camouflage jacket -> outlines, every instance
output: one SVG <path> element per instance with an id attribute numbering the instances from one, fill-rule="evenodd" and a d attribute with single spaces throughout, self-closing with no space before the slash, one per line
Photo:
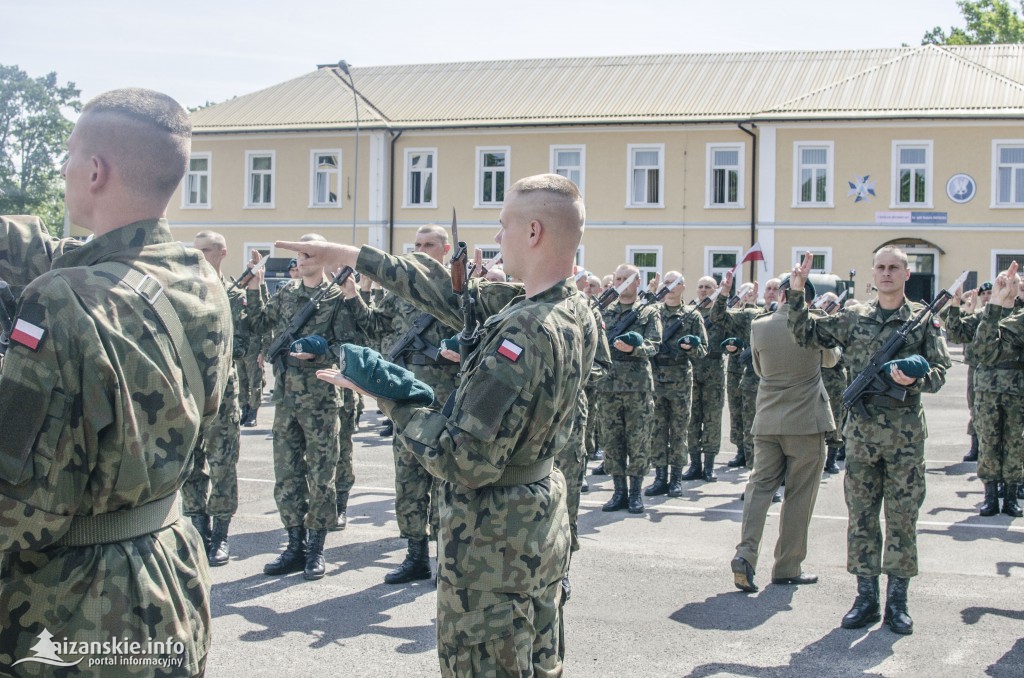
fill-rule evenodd
<path id="1" fill-rule="evenodd" d="M 708 307 L 696 309 L 703 319 L 708 340 L 708 352 L 707 357 L 720 360 L 723 355 L 721 344 L 729 335 L 725 335 L 725 330 L 721 323 L 715 323 L 711 315 L 714 304 Z"/>
<path id="2" fill-rule="evenodd" d="M 980 391 L 1018 395 L 1024 394 L 1024 344 L 1020 336 L 1022 312 L 1004 308 L 998 305 L 989 303 L 980 315 L 981 319 L 974 339 L 975 355 L 978 363 L 975 374 L 974 387 L 976 391 Z"/>
<path id="3" fill-rule="evenodd" d="M 249 348 L 251 336 L 249 327 L 246 291 L 235 287 L 233 283 L 222 278 L 222 282 L 229 300 L 231 313 L 233 342 L 232 347 L 232 358 L 235 360 L 242 359 Z"/>
<path id="4" fill-rule="evenodd" d="M 905 444 L 923 441 L 927 436 L 926 420 L 919 396 L 923 392 L 936 393 L 945 382 L 945 372 L 951 364 L 946 345 L 936 321 L 925 320 L 910 336 L 895 358 L 921 355 L 931 365 L 928 373 L 907 387 L 908 396 L 905 406 L 898 407 L 870 402 L 865 405 L 869 415 L 866 419 L 851 409 L 843 433 L 860 441 L 876 444 Z M 803 292 L 786 291 L 789 307 L 788 325 L 799 345 L 810 348 L 825 348 L 842 347 L 852 378 L 856 378 L 868 365 L 872 356 L 905 321 L 923 308 L 923 304 L 907 301 L 884 321 L 876 300 L 842 310 L 836 316 L 816 317 L 809 315 Z"/>
<path id="5" fill-rule="evenodd" d="M 974 341 L 981 319 L 982 310 L 969 314 L 962 311 L 959 307 L 947 306 L 939 314 L 945 325 L 948 339 L 953 342 L 963 344 L 964 348 L 964 363 L 970 366 L 978 366 L 978 361 L 975 352 Z"/>
<path id="6" fill-rule="evenodd" d="M 383 400 L 379 405 L 395 423 L 397 434 L 430 473 L 444 481 L 441 509 L 439 577 L 454 587 L 503 592 L 533 593 L 561 579 L 567 569 L 569 536 L 564 477 L 556 470 L 543 480 L 525 485 L 496 485 L 511 469 L 554 458 L 569 442 L 579 393 L 589 373 L 595 350 L 588 352 L 584 329 L 597 335 L 590 309 L 571 278 L 529 299 L 520 293 L 500 309 L 495 302 L 506 301 L 512 285 L 471 280 L 484 321 L 482 341 L 463 366 L 461 380 L 450 413 Z M 462 324 L 446 268 L 426 256 L 394 257 L 364 246 L 356 268 L 456 328 Z"/>
<path id="7" fill-rule="evenodd" d="M 726 295 L 721 294 L 712 306 L 709 317 L 712 324 L 721 329 L 725 338 L 740 338 L 748 347 L 750 343 L 750 334 L 753 321 L 769 313 L 766 309 L 755 305 L 732 309 L 728 308 Z M 741 388 L 751 391 L 757 390 L 759 380 L 753 368 L 752 359 L 740 359 L 741 351 L 729 354 L 729 367 L 733 368 L 734 363 L 742 369 Z"/>
<path id="8" fill-rule="evenodd" d="M 321 301 L 318 309 L 300 331 L 298 338 L 317 334 L 325 339 L 331 347 L 326 354 L 311 360 L 286 358 L 287 364 L 283 374 L 278 375 L 272 401 L 295 407 L 306 406 L 316 408 L 341 405 L 341 394 L 333 385 L 316 378 L 316 370 L 336 365 L 335 347 L 342 343 L 363 343 L 364 338 L 353 315 L 365 310 L 365 304 L 359 296 L 346 301 L 339 286 L 333 287 Z M 275 295 L 267 299 L 260 290 L 247 290 L 250 327 L 258 334 L 274 337 L 285 330 L 290 322 L 320 290 L 332 284 L 326 279 L 315 288 L 307 288 L 300 278 L 282 286 Z M 271 356 L 266 356 L 268 369 L 272 369 Z"/>
<path id="9" fill-rule="evenodd" d="M 691 362 L 704 357 L 708 351 L 706 330 L 702 319 L 695 309 L 685 306 L 672 307 L 664 303 L 658 303 L 658 308 L 664 333 L 678 321 L 682 321 L 678 329 L 674 330 L 671 336 L 664 336 L 658 352 L 652 359 L 656 382 L 672 381 L 674 376 L 683 375 L 690 371 Z M 693 335 L 700 338 L 702 344 L 685 351 L 679 347 L 679 340 L 686 335 Z"/>
<path id="10" fill-rule="evenodd" d="M 74 642 L 108 641 L 113 637 L 142 642 L 172 640 L 184 643 L 184 675 L 195 675 L 210 643 L 209 575 L 200 537 L 184 518 L 153 534 L 110 544 L 79 547 L 55 546 L 75 515 L 96 515 L 136 507 L 176 493 L 191 470 L 193 446 L 200 430 L 216 417 L 231 365 L 230 310 L 223 286 L 201 253 L 175 242 L 164 219 L 125 225 L 69 252 L 42 230 L 40 223 L 3 221 L 0 242 L 0 276 L 26 286 L 19 308 L 19 321 L 43 331 L 35 348 L 12 342 L 0 378 L 0 421 L 5 422 L 0 442 L 0 571 L 0 666 L 32 655 L 30 649 L 43 629 Z M 173 345 L 146 301 L 103 267 L 106 262 L 121 262 L 158 280 L 176 312 L 202 373 L 206 407 L 200 414 Z M 92 675 L 82 662 L 76 675 Z"/>
<path id="11" fill-rule="evenodd" d="M 597 388 L 599 392 L 653 392 L 654 386 L 651 359 L 661 348 L 662 328 L 661 318 L 658 308 L 654 304 L 645 306 L 633 324 L 624 330 L 623 334 L 631 331 L 639 333 L 643 338 L 643 343 L 630 353 L 621 352 L 612 346 L 614 337 L 608 336 L 612 361 L 606 377 L 599 382 Z M 638 300 L 632 304 L 627 305 L 616 301 L 610 304 L 603 310 L 602 315 L 606 333 L 610 333 L 622 317 L 644 302 Z"/>

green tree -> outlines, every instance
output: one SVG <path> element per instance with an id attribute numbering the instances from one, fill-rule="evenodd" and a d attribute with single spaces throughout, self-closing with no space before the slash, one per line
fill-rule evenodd
<path id="1" fill-rule="evenodd" d="M 951 27 L 948 34 L 940 27 L 936 27 L 926 33 L 921 44 L 954 45 L 1024 43 L 1024 0 L 1018 0 L 1016 8 L 1011 5 L 1010 0 L 958 0 L 957 3 L 966 22 L 966 28 Z"/>
<path id="2" fill-rule="evenodd" d="M 0 214 L 33 214 L 43 218 L 53 233 L 62 230 L 64 210 L 64 188 L 59 169 L 65 150 L 66 141 L 74 124 L 64 115 L 64 111 L 79 112 L 81 107 L 78 97 L 80 92 L 71 81 L 61 86 L 54 71 L 42 77 L 33 78 L 16 66 L 0 65 Z"/>

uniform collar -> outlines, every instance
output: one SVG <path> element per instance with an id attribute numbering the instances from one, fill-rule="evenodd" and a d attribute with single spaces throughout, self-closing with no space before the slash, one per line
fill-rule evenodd
<path id="1" fill-rule="evenodd" d="M 134 250 L 139 250 L 150 245 L 167 243 L 173 240 L 168 222 L 163 218 L 139 221 L 117 228 L 103 235 L 94 238 L 80 247 L 69 250 L 52 261 L 51 269 L 88 266 L 120 258 Z"/>

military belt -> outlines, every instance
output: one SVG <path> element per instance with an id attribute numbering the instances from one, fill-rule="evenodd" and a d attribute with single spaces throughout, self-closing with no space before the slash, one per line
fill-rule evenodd
<path id="1" fill-rule="evenodd" d="M 490 485 L 498 487 L 508 487 L 536 483 L 548 477 L 553 470 L 554 458 L 546 458 L 528 465 L 516 466 L 506 466 L 500 478 Z"/>
<path id="2" fill-rule="evenodd" d="M 875 395 L 869 396 L 865 399 L 867 403 L 877 407 L 888 408 L 912 408 L 917 407 L 920 403 L 920 395 L 916 394 L 908 394 L 903 401 L 884 395 Z"/>
<path id="3" fill-rule="evenodd" d="M 180 517 L 176 492 L 168 496 L 134 508 L 89 516 L 73 516 L 69 530 L 54 544 L 63 547 L 77 547 L 113 543 L 132 539 L 156 532 L 174 523 Z"/>
<path id="4" fill-rule="evenodd" d="M 1024 362 L 1018 361 L 1006 361 L 997 363 L 992 366 L 997 369 L 1012 370 L 1020 370 L 1024 371 Z"/>
<path id="5" fill-rule="evenodd" d="M 712 360 L 722 360 L 723 352 L 708 352 L 705 358 Z"/>

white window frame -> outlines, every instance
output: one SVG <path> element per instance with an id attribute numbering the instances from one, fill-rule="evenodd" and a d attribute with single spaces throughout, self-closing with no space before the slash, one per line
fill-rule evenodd
<path id="1" fill-rule="evenodd" d="M 195 152 L 190 154 L 189 163 L 190 168 L 192 159 L 205 159 L 207 162 L 207 168 L 205 172 L 194 172 L 189 168 L 182 181 L 182 192 L 181 209 L 212 209 L 212 152 Z M 205 175 L 206 179 L 206 185 L 207 201 L 204 203 L 191 203 L 188 201 L 189 193 L 189 184 L 190 178 L 194 175 Z"/>
<path id="2" fill-rule="evenodd" d="M 402 207 L 408 209 L 437 208 L 438 182 L 438 152 L 436 147 L 433 148 L 410 148 L 404 150 L 404 181 Z M 410 192 L 412 184 L 412 168 L 411 163 L 412 155 L 423 154 L 432 156 L 432 166 L 429 171 L 432 179 L 432 187 L 431 200 L 427 202 L 414 203 L 410 201 Z M 421 198 L 423 183 L 421 180 Z M 425 170 L 416 170 L 421 172 Z"/>
<path id="3" fill-rule="evenodd" d="M 665 160 L 665 144 L 627 144 L 627 165 L 626 192 L 627 198 L 625 207 L 635 209 L 651 209 L 664 208 Z M 640 151 L 652 151 L 658 151 L 658 201 L 654 203 L 637 203 L 633 201 L 633 176 L 635 168 L 635 152 Z"/>
<path id="4" fill-rule="evenodd" d="M 342 167 L 343 157 L 341 149 L 315 149 L 310 151 L 310 186 L 309 207 L 316 209 L 334 209 L 341 208 L 343 199 L 342 184 Z M 334 192 L 337 197 L 336 204 L 317 202 L 316 189 L 317 175 L 319 171 L 317 165 L 317 155 L 332 154 L 337 156 L 337 167 L 333 174 Z"/>
<path id="5" fill-rule="evenodd" d="M 892 163 L 891 186 L 892 190 L 890 208 L 933 208 L 933 193 L 935 181 L 934 168 L 934 142 L 930 140 L 893 140 L 892 145 Z M 926 159 L 923 168 L 925 175 L 925 202 L 899 202 L 900 180 L 900 173 L 901 167 L 899 159 L 901 148 L 923 147 L 926 152 Z M 913 185 L 910 190 L 913 192 Z"/>
<path id="6" fill-rule="evenodd" d="M 502 170 L 504 174 L 504 194 L 510 189 L 511 146 L 491 146 L 483 147 L 477 146 L 476 151 L 475 195 L 474 208 L 499 208 L 503 206 L 504 200 L 487 202 L 483 201 L 484 177 L 483 173 L 485 169 L 483 163 L 484 155 L 488 153 L 505 153 L 505 162 Z"/>
<path id="7" fill-rule="evenodd" d="M 659 245 L 627 245 L 626 250 L 626 262 L 640 269 L 641 285 L 640 289 L 646 289 L 648 284 L 647 274 L 650 273 L 661 275 L 664 267 L 664 261 L 663 246 Z M 656 263 L 654 267 L 641 267 L 634 263 L 634 255 L 639 254 L 651 254 L 655 254 L 655 258 Z"/>
<path id="8" fill-rule="evenodd" d="M 746 144 L 741 142 L 735 143 L 706 143 L 706 186 L 705 209 L 745 209 L 745 154 Z M 738 150 L 737 202 L 714 203 L 714 171 L 713 158 L 716 150 Z"/>
<path id="9" fill-rule="evenodd" d="M 276 151 L 272 150 L 263 150 L 259 151 L 245 151 L 245 158 L 244 187 L 244 207 L 248 209 L 274 209 L 276 201 Z M 267 203 L 253 203 L 251 200 L 251 177 L 253 176 L 252 163 L 253 158 L 268 156 L 271 158 L 271 170 L 269 171 L 270 181 L 270 201 Z"/>
<path id="10" fill-rule="evenodd" d="M 580 156 L 580 165 L 573 169 L 577 169 L 579 173 L 579 180 L 576 184 L 581 194 L 585 196 L 586 153 L 586 145 L 550 145 L 550 173 L 559 174 L 560 165 L 557 162 L 558 153 L 566 151 L 571 152 L 579 152 Z"/>
<path id="11" fill-rule="evenodd" d="M 792 207 L 797 208 L 834 208 L 834 141 L 799 141 L 794 143 L 793 199 Z M 824 148 L 827 154 L 824 170 L 826 174 L 826 194 L 824 202 L 802 201 L 802 151 L 809 149 L 819 149 Z M 823 169 L 816 166 L 813 169 Z"/>
<path id="12" fill-rule="evenodd" d="M 245 242 L 243 245 L 241 268 L 239 270 L 244 270 L 248 267 L 251 260 L 251 254 L 253 250 L 269 250 L 268 257 L 275 257 L 275 242 L 270 242 Z"/>
<path id="13" fill-rule="evenodd" d="M 704 246 L 704 276 L 714 276 L 716 272 L 723 274 L 728 271 L 734 269 L 728 268 L 715 268 L 712 264 L 714 254 L 735 254 L 737 265 L 735 269 L 734 280 L 734 286 L 737 287 L 743 283 L 743 265 L 740 265 L 740 261 L 743 255 L 744 251 L 742 247 L 725 246 L 712 246 Z"/>
<path id="14" fill-rule="evenodd" d="M 415 243 L 404 243 L 402 247 L 402 253 L 407 254 L 415 252 Z"/>
<path id="15" fill-rule="evenodd" d="M 801 262 L 806 252 L 810 252 L 813 256 L 823 255 L 824 259 L 824 268 L 812 268 L 810 272 L 813 273 L 828 274 L 832 272 L 832 247 L 810 246 L 792 247 L 790 262 L 796 263 Z"/>
<path id="16" fill-rule="evenodd" d="M 995 249 L 991 251 L 990 266 L 990 274 L 987 280 L 994 281 L 996 277 L 1001 271 L 997 269 L 997 257 L 1000 255 L 1019 255 L 1018 263 L 1024 263 L 1024 247 L 1016 249 Z"/>
<path id="17" fill-rule="evenodd" d="M 995 139 L 992 143 L 992 189 L 990 207 L 994 209 L 1017 209 L 1024 208 L 1024 196 L 1018 196 L 1018 202 L 999 202 L 999 171 L 1000 167 L 999 154 L 1001 148 L 1008 147 L 1024 147 L 1024 139 Z M 1020 171 L 1024 171 L 1023 167 Z"/>

